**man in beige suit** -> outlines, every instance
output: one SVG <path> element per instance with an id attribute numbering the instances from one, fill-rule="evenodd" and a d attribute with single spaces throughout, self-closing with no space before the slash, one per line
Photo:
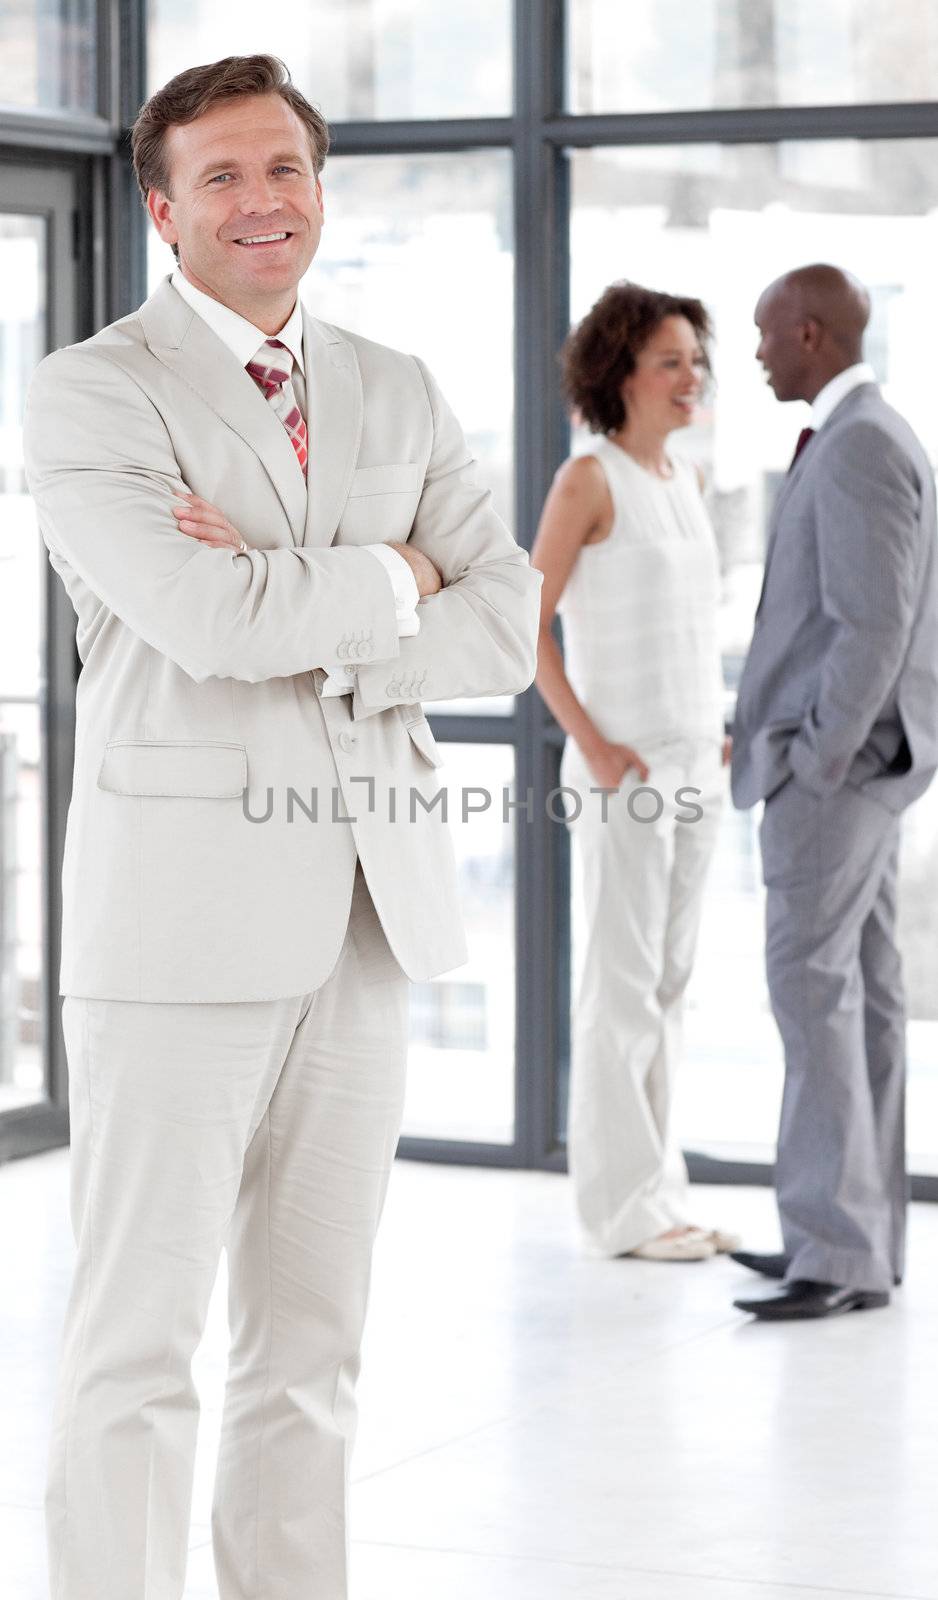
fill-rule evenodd
<path id="1" fill-rule="evenodd" d="M 183 72 L 146 104 L 134 130 L 135 167 L 152 219 L 178 266 L 137 313 L 41 363 L 31 389 L 27 427 L 28 476 L 51 559 L 75 603 L 81 657 L 74 783 L 65 860 L 62 988 L 71 1077 L 74 1224 L 79 1248 L 53 1442 L 48 1508 L 53 1600 L 178 1600 L 183 1595 L 197 1408 L 190 1371 L 223 1244 L 228 1246 L 232 1348 L 212 1526 L 221 1600 L 343 1600 L 347 1593 L 345 1507 L 356 1376 L 372 1246 L 401 1118 L 407 986 L 463 960 L 451 843 L 434 804 L 438 756 L 419 700 L 522 691 L 534 674 L 539 580 L 490 507 L 456 422 L 421 362 L 313 320 L 296 295 L 319 241 L 327 128 L 271 57 L 246 57 Z"/>

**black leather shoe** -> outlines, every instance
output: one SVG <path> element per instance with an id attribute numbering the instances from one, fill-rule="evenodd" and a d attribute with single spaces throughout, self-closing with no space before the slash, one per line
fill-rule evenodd
<path id="1" fill-rule="evenodd" d="M 803 1280 L 793 1280 L 785 1285 L 779 1292 L 762 1299 L 738 1299 L 733 1302 L 738 1309 L 750 1313 L 759 1320 L 773 1321 L 818 1319 L 855 1310 L 879 1308 L 888 1305 L 890 1297 L 888 1292 L 874 1292 Z"/>
<path id="2" fill-rule="evenodd" d="M 785 1253 L 761 1253 L 746 1251 L 730 1252 L 730 1259 L 739 1264 L 766 1277 L 779 1280 L 784 1279 L 790 1260 Z"/>

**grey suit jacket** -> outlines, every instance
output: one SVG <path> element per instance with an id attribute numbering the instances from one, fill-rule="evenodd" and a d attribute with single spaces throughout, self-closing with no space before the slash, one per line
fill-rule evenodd
<path id="1" fill-rule="evenodd" d="M 286 431 L 247 372 L 166 280 L 137 313 L 41 363 L 31 384 L 26 421 L 26 466 L 43 536 L 76 610 L 83 668 L 78 689 L 75 768 L 63 876 L 62 991 L 79 996 L 162 1002 L 261 1000 L 304 994 L 328 977 L 345 935 L 356 860 L 360 861 L 391 947 L 410 977 L 425 978 L 465 959 L 451 840 L 433 803 L 440 760 L 420 700 L 520 692 L 534 677 L 540 580 L 493 510 L 454 416 L 420 361 L 304 316 L 310 444 L 309 494 Z M 411 539 L 442 571 L 446 588 L 420 605 L 420 634 L 399 640 L 391 583 L 364 543 Z M 220 506 L 252 547 L 246 555 L 208 546 L 179 533 L 170 506 L 183 485 Z M 325 671 L 351 662 L 357 669 L 355 700 L 321 698 Z"/>
<path id="2" fill-rule="evenodd" d="M 884 401 L 876 384 L 864 384 L 848 394 L 802 453 L 781 488 L 771 524 L 764 582 L 751 646 L 740 685 L 733 731 L 732 791 L 736 806 L 747 807 L 769 796 L 791 776 L 818 795 L 829 795 L 846 783 L 862 786 L 891 810 L 898 812 L 925 790 L 938 764 L 938 582 L 935 478 L 923 448 L 907 422 Z"/>

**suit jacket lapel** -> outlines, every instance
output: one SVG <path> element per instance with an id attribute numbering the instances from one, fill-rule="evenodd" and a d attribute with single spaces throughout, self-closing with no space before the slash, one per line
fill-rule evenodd
<path id="1" fill-rule="evenodd" d="M 361 374 L 354 348 L 337 330 L 312 318 L 304 309 L 304 346 L 309 444 L 308 496 L 303 544 L 322 547 L 331 544 L 346 501 L 362 438 L 363 400 Z"/>
<path id="2" fill-rule="evenodd" d="M 165 280 L 139 311 L 149 349 L 155 357 L 182 379 L 258 455 L 281 501 L 290 524 L 294 545 L 303 543 L 307 506 L 306 489 L 296 456 L 285 428 L 263 395 L 229 349 Z"/>
<path id="3" fill-rule="evenodd" d="M 756 612 L 757 617 L 762 606 L 770 564 L 778 534 L 778 528 L 784 504 L 792 490 L 806 469 L 807 459 L 816 449 L 817 439 L 845 409 L 851 408 L 868 389 L 879 387 L 869 382 L 864 382 L 848 392 L 835 408 L 790 468 L 780 486 L 772 512 L 769 535 L 767 543 L 762 586 Z"/>
<path id="4" fill-rule="evenodd" d="M 761 610 L 764 598 L 769 570 L 778 533 L 779 522 L 784 503 L 803 469 L 805 455 L 810 447 L 810 443 L 786 474 L 778 490 L 771 514 L 760 594 L 755 613 L 757 618 Z"/>

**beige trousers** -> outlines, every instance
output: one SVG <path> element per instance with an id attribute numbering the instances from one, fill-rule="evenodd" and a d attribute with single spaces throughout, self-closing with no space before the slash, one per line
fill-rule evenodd
<path id="1" fill-rule="evenodd" d="M 651 771 L 643 792 L 631 777 L 608 800 L 588 792 L 594 781 L 571 740 L 563 762 L 563 781 L 582 797 L 579 817 L 572 796 L 567 801 L 574 844 L 580 978 L 572 1022 L 572 1055 L 567 1149 L 577 1209 L 585 1241 L 593 1252 L 610 1257 L 623 1254 L 674 1226 L 686 1224 L 687 1168 L 673 1133 L 671 1110 L 675 1074 L 680 1056 L 682 1000 L 692 969 L 706 874 L 717 836 L 724 792 L 719 745 L 691 740 L 641 749 Z M 693 805 L 702 809 L 697 821 L 680 821 Z M 685 786 L 701 792 L 674 799 Z"/>
<path id="2" fill-rule="evenodd" d="M 198 1406 L 191 1373 L 222 1248 L 229 1253 L 231 1354 L 213 1512 L 214 1551 L 221 1600 L 345 1600 L 347 1593 L 346 1495 L 355 1417 L 354 1398 L 372 1249 L 402 1116 L 408 983 L 391 954 L 359 870 L 345 943 L 331 977 L 314 993 L 272 1002 L 189 1006 L 67 999 L 64 1014 L 71 1080 L 73 1222 L 79 1251 L 67 1319 L 47 1504 L 52 1600 L 180 1600 L 184 1589 Z"/>

